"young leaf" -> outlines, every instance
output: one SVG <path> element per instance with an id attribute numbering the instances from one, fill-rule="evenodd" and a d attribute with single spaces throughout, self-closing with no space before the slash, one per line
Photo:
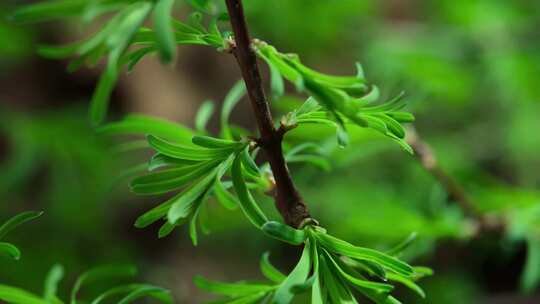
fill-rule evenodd
<path id="1" fill-rule="evenodd" d="M 260 228 L 268 221 L 266 216 L 259 207 L 247 189 L 246 184 L 244 178 L 242 174 L 242 164 L 240 156 L 236 156 L 232 168 L 232 175 L 233 183 L 234 187 L 239 199 L 241 209 L 249 220 L 257 227 Z"/>
<path id="2" fill-rule="evenodd" d="M 245 143 L 217 138 L 205 136 L 195 136 L 191 139 L 194 144 L 204 148 L 215 149 L 221 148 L 235 150 L 244 147 Z"/>
<path id="3" fill-rule="evenodd" d="M 311 267 L 313 257 L 311 255 L 311 244 L 308 239 L 305 244 L 303 252 L 299 262 L 298 263 L 286 279 L 281 283 L 279 287 L 276 291 L 272 300 L 272 303 L 279 304 L 288 304 L 293 299 L 294 293 L 290 290 L 293 286 L 304 283 L 308 277 Z"/>
<path id="4" fill-rule="evenodd" d="M 178 199 L 185 193 L 181 192 L 165 202 L 155 207 L 149 211 L 138 217 L 135 223 L 135 227 L 140 228 L 144 228 L 150 225 L 164 217 L 174 202 L 178 200 Z"/>
<path id="5" fill-rule="evenodd" d="M 404 240 L 393 248 L 387 251 L 386 250 L 386 254 L 393 256 L 397 256 L 398 255 L 404 250 L 410 246 L 416 239 L 417 237 L 417 233 L 415 232 L 413 233 L 412 233 Z"/>
<path id="6" fill-rule="evenodd" d="M 109 123 L 98 128 L 97 131 L 99 134 L 110 135 L 145 135 L 149 134 L 178 142 L 190 143 L 193 135 L 193 131 L 181 125 L 164 119 L 138 114 L 132 114 L 127 116 L 121 121 Z"/>
<path id="7" fill-rule="evenodd" d="M 159 300 L 163 303 L 171 303 L 171 297 L 168 291 L 151 285 L 143 284 L 126 284 L 128 285 L 123 285 L 112 288 L 101 294 L 94 299 L 90 304 L 100 304 L 106 302 L 109 298 L 113 298 L 122 295 L 130 295 L 138 291 L 151 291 L 148 295 L 155 298 Z"/>
<path id="8" fill-rule="evenodd" d="M 272 221 L 268 221 L 263 225 L 261 229 L 268 235 L 281 241 L 289 243 L 295 245 L 299 245 L 304 243 L 306 239 L 307 235 L 305 231 L 301 230 L 295 229 L 289 226 L 278 222 Z"/>
<path id="9" fill-rule="evenodd" d="M 527 241 L 527 257 L 525 265 L 524 271 L 521 278 L 521 286 L 522 290 L 529 293 L 533 291 L 540 281 L 540 240 L 530 237 L 529 237 Z"/>
<path id="10" fill-rule="evenodd" d="M 11 258 L 15 260 L 19 260 L 21 256 L 20 250 L 16 247 L 10 243 L 0 242 L 0 255 Z"/>
<path id="11" fill-rule="evenodd" d="M 212 293 L 234 297 L 241 296 L 250 295 L 256 293 L 262 292 L 266 292 L 274 288 L 270 286 L 262 284 L 238 283 L 225 283 L 207 280 L 200 276 L 195 276 L 194 281 L 195 285 L 199 288 Z"/>
<path id="12" fill-rule="evenodd" d="M 270 73 L 270 80 L 271 86 L 272 100 L 276 100 L 282 97 L 285 91 L 285 87 L 283 78 L 280 73 L 279 70 L 273 63 L 269 62 L 268 67 L 269 65 Z"/>
<path id="13" fill-rule="evenodd" d="M 258 167 L 254 160 L 251 157 L 249 153 L 249 146 L 246 146 L 241 153 L 241 160 L 244 168 L 249 175 L 257 177 L 260 176 L 260 172 Z"/>
<path id="14" fill-rule="evenodd" d="M 88 0 L 57 0 L 53 1 L 40 2 L 25 6 L 15 11 L 12 17 L 14 21 L 23 23 L 34 22 L 48 21 L 48 20 L 72 16 L 78 15 L 88 4 Z"/>
<path id="15" fill-rule="evenodd" d="M 412 267 L 405 263 L 395 258 L 375 250 L 355 246 L 349 243 L 324 233 L 316 233 L 315 235 L 318 241 L 328 250 L 354 259 L 366 260 L 375 262 L 380 264 L 386 268 L 396 272 L 407 277 L 411 276 L 413 273 Z"/>
<path id="16" fill-rule="evenodd" d="M 351 275 L 342 269 L 332 256 L 328 252 L 324 250 L 328 261 L 331 261 L 331 265 L 327 266 L 332 267 L 337 270 L 337 272 L 350 283 L 356 286 L 361 289 L 370 289 L 378 293 L 387 293 L 393 290 L 393 286 L 388 284 L 381 283 L 371 282 L 362 278 L 358 278 Z"/>
<path id="17" fill-rule="evenodd" d="M 48 301 L 44 300 L 37 296 L 21 289 L 4 285 L 0 285 L 0 300 L 6 301 L 7 303 L 14 304 L 52 304 Z"/>
<path id="18" fill-rule="evenodd" d="M 160 194 L 169 192 L 182 187 L 208 173 L 220 163 L 220 161 L 210 161 L 208 162 L 203 162 L 178 168 L 169 169 L 156 172 L 135 178 L 130 184 L 131 189 L 134 193 L 147 195 L 148 194 Z"/>
<path id="19" fill-rule="evenodd" d="M 23 212 L 13 217 L 6 222 L 1 226 L 0 227 L 0 239 L 1 239 L 6 236 L 5 235 L 18 226 L 24 223 L 34 219 L 41 216 L 44 212 L 28 211 L 27 212 Z"/>
<path id="20" fill-rule="evenodd" d="M 223 104 L 220 118 L 221 124 L 221 131 L 224 138 L 228 139 L 232 139 L 232 136 L 229 125 L 229 117 L 232 110 L 240 100 L 246 93 L 246 87 L 244 81 L 240 79 L 233 87 L 229 92 L 225 98 Z"/>
<path id="21" fill-rule="evenodd" d="M 206 132 L 206 126 L 212 115 L 213 115 L 215 106 L 213 102 L 209 100 L 206 100 L 200 107 L 195 118 L 195 129 L 200 132 Z"/>
<path id="22" fill-rule="evenodd" d="M 129 266 L 105 266 L 97 268 L 87 271 L 78 277 L 73 288 L 71 292 L 71 304 L 78 304 L 77 295 L 79 291 L 85 284 L 96 281 L 100 281 L 105 279 L 114 278 L 118 278 L 131 277 L 135 275 L 137 271 L 135 267 Z"/>
<path id="23" fill-rule="evenodd" d="M 106 70 L 100 79 L 91 101 L 90 110 L 90 121 L 94 126 L 98 126 L 104 121 L 107 111 L 110 96 L 118 78 L 118 72 L 121 55 L 124 52 L 133 36 L 139 28 L 150 12 L 152 8 L 152 4 L 145 2 L 137 2 L 128 8 L 128 13 L 123 19 L 114 32 L 107 38 L 107 44 L 111 49 L 108 58 Z"/>
<path id="24" fill-rule="evenodd" d="M 419 286 L 413 281 L 397 274 L 389 273 L 387 276 L 390 281 L 393 281 L 398 282 L 404 285 L 416 293 L 422 298 L 426 297 L 425 293 L 421 287 Z"/>
<path id="25" fill-rule="evenodd" d="M 149 135 L 147 139 L 150 145 L 156 150 L 164 155 L 175 158 L 187 160 L 200 161 L 204 161 L 220 159 L 224 159 L 228 157 L 234 150 L 230 148 L 217 148 L 213 149 L 201 148 L 194 148 L 176 144 L 174 144 L 159 138 L 152 135 Z"/>
<path id="26" fill-rule="evenodd" d="M 324 290 L 326 290 L 331 303 L 338 303 L 351 304 L 356 303 L 356 301 L 342 281 L 336 274 L 337 271 L 332 271 L 331 267 L 332 267 L 331 263 L 321 254 L 319 259 L 321 276 L 324 283 Z"/>
<path id="27" fill-rule="evenodd" d="M 175 53 L 176 49 L 175 36 L 173 31 L 172 22 L 171 11 L 173 7 L 175 0 L 158 0 L 155 5 L 154 12 L 154 28 L 156 35 L 156 39 L 159 51 L 160 57 L 164 63 L 170 63 L 174 58 Z"/>
<path id="28" fill-rule="evenodd" d="M 56 263 L 50 270 L 45 280 L 44 291 L 44 299 L 52 303 L 54 299 L 56 299 L 57 292 L 59 283 L 62 279 L 64 275 L 64 270 L 62 266 Z"/>
<path id="29" fill-rule="evenodd" d="M 269 258 L 269 252 L 265 252 L 262 256 L 260 262 L 260 268 L 263 275 L 270 280 L 277 283 L 281 283 L 282 281 L 286 279 L 286 276 L 277 269 L 270 263 Z"/>
<path id="30" fill-rule="evenodd" d="M 182 167 L 193 165 L 197 163 L 196 161 L 192 161 L 174 158 L 158 153 L 150 159 L 147 170 L 152 171 L 164 167 L 170 167 L 178 169 Z M 143 141 L 147 144 L 147 141 Z"/>
<path id="31" fill-rule="evenodd" d="M 209 189 L 215 179 L 220 167 L 218 167 L 213 170 L 207 175 L 183 193 L 177 200 L 173 202 L 167 214 L 168 221 L 171 223 L 175 223 L 179 220 L 183 218 L 187 217 L 194 212 L 197 204 L 195 203 L 197 199 L 205 195 Z"/>
<path id="32" fill-rule="evenodd" d="M 159 299 L 161 303 L 172 304 L 173 300 L 168 290 L 158 287 L 148 285 L 144 285 L 127 294 L 127 295 L 118 302 L 118 304 L 126 304 L 131 303 L 138 299 L 150 296 Z"/>
<path id="33" fill-rule="evenodd" d="M 312 278 L 313 277 L 315 278 L 312 287 L 311 300 L 312 300 L 311 304 L 323 304 L 324 302 L 323 290 L 321 282 L 321 276 L 319 256 L 317 246 L 313 244 L 312 248 L 313 270 Z M 310 237 L 310 242 L 316 245 L 314 238 Z"/>
<path id="34" fill-rule="evenodd" d="M 214 188 L 213 187 L 214 192 L 213 192 L 217 200 L 227 209 L 232 210 L 236 210 L 240 204 L 235 196 L 233 195 L 226 189 L 225 188 L 223 184 L 220 180 L 216 180 Z"/>

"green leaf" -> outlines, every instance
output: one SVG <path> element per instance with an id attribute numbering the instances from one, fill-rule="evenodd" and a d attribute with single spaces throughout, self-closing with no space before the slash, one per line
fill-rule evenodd
<path id="1" fill-rule="evenodd" d="M 195 118 L 195 129 L 200 132 L 206 132 L 206 126 L 207 124 L 214 112 L 215 107 L 213 102 L 209 100 L 206 100 L 200 107 Z"/>
<path id="2" fill-rule="evenodd" d="M 216 180 L 214 188 L 213 187 L 215 197 L 223 206 L 224 207 L 229 210 L 236 210 L 240 204 L 237 198 L 228 191 L 225 188 L 223 184 L 220 180 Z"/>
<path id="3" fill-rule="evenodd" d="M 362 289 L 370 289 L 378 293 L 388 293 L 393 290 L 393 286 L 388 284 L 381 283 L 371 282 L 363 278 L 358 278 L 351 275 L 342 269 L 339 265 L 330 254 L 326 251 L 323 252 L 326 254 L 328 260 L 332 263 L 333 266 L 340 274 L 344 278 L 350 283 Z M 332 265 L 327 265 L 330 266 Z"/>
<path id="4" fill-rule="evenodd" d="M 267 296 L 267 292 L 259 292 L 257 293 L 256 293 L 231 299 L 215 301 L 210 303 L 211 304 L 252 304 L 265 303 L 260 300 L 266 297 L 264 296 Z"/>
<path id="5" fill-rule="evenodd" d="M 216 138 L 212 137 L 204 136 L 195 136 L 191 139 L 193 143 L 201 147 L 212 149 L 217 149 L 222 148 L 226 149 L 237 150 L 247 144 L 235 141 Z"/>
<path id="6" fill-rule="evenodd" d="M 249 295 L 256 293 L 263 292 L 267 292 L 273 289 L 273 286 L 262 284 L 240 283 L 225 283 L 214 281 L 210 281 L 200 276 L 196 276 L 194 279 L 194 282 L 197 287 L 211 293 L 229 296 L 233 297 Z"/>
<path id="7" fill-rule="evenodd" d="M 220 159 L 224 159 L 228 157 L 234 150 L 230 148 L 219 148 L 211 149 L 194 147 L 190 147 L 182 145 L 174 144 L 159 138 L 152 135 L 149 135 L 147 139 L 150 145 L 156 150 L 164 155 L 175 158 L 187 160 L 200 161 L 204 161 Z"/>
<path id="8" fill-rule="evenodd" d="M 260 176 L 260 172 L 258 167 L 254 160 L 251 157 L 249 153 L 249 146 L 246 146 L 243 150 L 240 155 L 243 166 L 246 171 L 249 175 L 257 177 Z"/>
<path id="9" fill-rule="evenodd" d="M 179 219 L 185 218 L 194 213 L 196 209 L 197 205 L 196 203 L 197 199 L 205 195 L 210 188 L 215 179 L 220 167 L 218 167 L 213 170 L 207 175 L 188 189 L 189 190 L 184 191 L 183 195 L 173 202 L 167 214 L 168 221 L 171 223 L 176 223 Z"/>
<path id="10" fill-rule="evenodd" d="M 295 111 L 296 115 L 298 116 L 310 113 L 320 109 L 321 107 L 313 97 L 310 97 L 306 99 L 306 100 L 299 109 Z"/>
<path id="11" fill-rule="evenodd" d="M 271 95 L 273 100 L 276 100 L 280 98 L 284 95 L 285 90 L 285 86 L 283 78 L 280 73 L 278 68 L 272 63 L 268 61 L 268 64 L 270 71 Z"/>
<path id="12" fill-rule="evenodd" d="M 128 8 L 128 13 L 123 19 L 116 29 L 107 39 L 107 44 L 111 49 L 109 55 L 106 69 L 99 81 L 91 101 L 90 110 L 90 121 L 94 126 L 98 126 L 104 121 L 107 111 L 110 96 L 118 78 L 120 58 L 123 52 L 124 52 L 133 36 L 139 28 L 150 12 L 152 8 L 151 4 L 147 2 L 137 2 Z"/>
<path id="13" fill-rule="evenodd" d="M 313 269 L 313 273 L 312 275 L 315 279 L 312 286 L 311 300 L 312 300 L 311 304 L 323 304 L 324 302 L 323 290 L 321 284 L 321 275 L 319 258 L 318 249 L 315 244 L 312 248 Z M 314 239 L 310 237 L 310 242 L 316 244 Z"/>
<path id="14" fill-rule="evenodd" d="M 401 123 L 410 123 L 415 121 L 415 118 L 413 114 L 406 112 L 390 112 L 386 114 L 391 117 L 397 121 Z"/>
<path id="15" fill-rule="evenodd" d="M 391 249 L 387 251 L 386 250 L 386 254 L 393 256 L 397 256 L 398 255 L 407 248 L 415 241 L 417 237 L 417 233 L 415 232 L 410 234 L 407 238 L 397 245 Z"/>
<path id="16" fill-rule="evenodd" d="M 540 241 L 530 236 L 527 240 L 527 256 L 525 265 L 523 273 L 521 277 L 521 289 L 525 292 L 529 293 L 533 291 L 537 287 L 540 280 Z"/>
<path id="17" fill-rule="evenodd" d="M 120 295 L 125 295 L 133 297 L 134 295 L 147 296 L 153 297 L 159 300 L 163 303 L 172 303 L 171 297 L 168 291 L 164 289 L 150 285 L 144 284 L 128 284 L 126 285 L 118 286 L 110 289 L 105 292 L 101 294 L 92 301 L 91 304 L 99 304 L 104 302 L 110 298 L 113 298 Z M 136 297 L 130 299 L 136 299 Z M 139 294 L 142 292 L 144 294 Z"/>
<path id="18" fill-rule="evenodd" d="M 413 273 L 412 267 L 405 263 L 395 258 L 375 250 L 355 246 L 345 241 L 336 238 L 324 233 L 316 233 L 315 235 L 318 241 L 327 249 L 335 253 L 340 254 L 355 259 L 372 261 L 380 264 L 387 269 L 394 271 L 407 277 L 411 276 Z"/>
<path id="19" fill-rule="evenodd" d="M 387 279 L 387 274 L 383 267 L 379 264 L 371 261 L 363 260 L 354 260 L 347 257 L 343 257 L 342 260 L 346 265 L 356 269 L 359 269 L 363 271 L 368 273 L 370 275 L 375 276 L 382 280 L 386 281 Z"/>
<path id="20" fill-rule="evenodd" d="M 301 284 L 305 282 L 309 274 L 313 257 L 311 257 L 311 244 L 309 240 L 305 244 L 303 252 L 299 262 L 298 263 L 289 275 L 280 285 L 276 291 L 272 300 L 272 303 L 279 304 L 286 304 L 290 303 L 294 296 L 294 294 L 291 290 L 292 287 L 296 285 Z"/>
<path id="21" fill-rule="evenodd" d="M 203 196 L 199 198 L 197 203 L 196 204 L 196 208 L 190 221 L 189 229 L 191 241 L 192 240 L 192 245 L 197 246 L 198 244 L 197 225 L 198 221 L 199 223 L 201 210 L 203 209 L 203 205 L 202 205 L 206 199 L 208 195 L 207 191 Z"/>
<path id="22" fill-rule="evenodd" d="M 263 275 L 270 280 L 277 283 L 281 283 L 282 281 L 286 279 L 286 276 L 272 265 L 269 260 L 269 252 L 265 252 L 262 256 L 260 262 L 260 268 Z"/>
<path id="23" fill-rule="evenodd" d="M 23 212 L 13 217 L 6 222 L 1 226 L 0 227 L 0 239 L 4 238 L 7 234 L 18 226 L 26 222 L 30 221 L 39 217 L 43 214 L 43 212 L 31 211 L 26 211 L 28 212 Z"/>
<path id="24" fill-rule="evenodd" d="M 387 276 L 388 279 L 392 281 L 398 282 L 402 284 L 410 289 L 416 293 L 422 298 L 426 297 L 425 293 L 421 287 L 419 286 L 413 281 L 397 274 L 389 273 Z"/>
<path id="25" fill-rule="evenodd" d="M 140 228 L 144 228 L 150 225 L 164 217 L 165 217 L 168 211 L 174 202 L 178 200 L 178 199 L 185 193 L 181 192 L 165 202 L 155 207 L 149 211 L 138 217 L 135 223 L 135 227 Z"/>
<path id="26" fill-rule="evenodd" d="M 106 279 L 117 278 L 133 277 L 137 271 L 135 267 L 129 266 L 102 266 L 104 267 L 95 268 L 88 271 L 84 273 L 78 277 L 73 288 L 71 292 L 71 304 L 77 304 L 77 295 L 80 289 L 86 284 L 93 282 L 101 281 Z"/>
<path id="27" fill-rule="evenodd" d="M 338 303 L 351 304 L 356 302 L 354 298 L 348 289 L 344 284 L 340 278 L 332 271 L 330 267 L 332 267 L 331 262 L 326 261 L 326 258 L 321 254 L 319 259 L 320 267 L 320 271 L 322 275 L 322 280 L 324 283 L 324 289 L 328 292 L 328 296 L 332 303 Z"/>
<path id="28" fill-rule="evenodd" d="M 88 0 L 55 0 L 53 1 L 49 1 L 36 3 L 22 7 L 16 10 L 12 17 L 14 21 L 23 23 L 32 22 L 40 22 L 55 19 L 79 15 L 81 12 L 88 4 Z"/>
<path id="29" fill-rule="evenodd" d="M 158 153 L 150 159 L 147 170 L 152 171 L 161 168 L 166 167 L 170 167 L 178 169 L 182 167 L 193 165 L 197 163 L 196 161 L 192 161 L 174 158 Z M 143 141 L 147 144 L 149 142 Z"/>
<path id="30" fill-rule="evenodd" d="M 97 126 L 101 124 L 105 119 L 108 107 L 109 98 L 116 84 L 118 77 L 118 63 L 114 56 L 109 56 L 109 60 L 106 68 L 104 72 L 101 76 L 99 80 L 95 91 L 92 98 L 90 106 L 90 120 L 93 126 Z"/>
<path id="31" fill-rule="evenodd" d="M 144 285 L 132 291 L 119 301 L 118 304 L 126 304 L 131 303 L 136 300 L 145 297 L 153 297 L 159 299 L 161 303 L 173 304 L 172 296 L 171 296 L 169 291 L 165 289 L 158 287 L 148 285 Z"/>
<path id="32" fill-rule="evenodd" d="M 45 280 L 44 291 L 44 299 L 52 303 L 56 298 L 59 283 L 62 279 L 64 275 L 64 268 L 60 265 L 56 263 L 50 270 Z"/>
<path id="33" fill-rule="evenodd" d="M 295 229 L 289 226 L 278 222 L 272 221 L 268 221 L 263 225 L 261 229 L 268 235 L 272 237 L 281 241 L 289 243 L 295 245 L 299 245 L 304 243 L 307 237 L 306 231 L 302 230 Z"/>
<path id="34" fill-rule="evenodd" d="M 4 285 L 0 285 L 0 299 L 8 303 L 13 304 L 51 304 L 50 302 L 42 299 L 35 295 L 21 289 Z"/>
<path id="35" fill-rule="evenodd" d="M 15 246 L 9 243 L 1 242 L 0 243 L 0 255 L 11 258 L 15 260 L 19 260 L 21 256 L 21 253 L 19 249 Z"/>
<path id="36" fill-rule="evenodd" d="M 127 73 L 131 73 L 134 69 L 137 64 L 147 55 L 157 50 L 154 46 L 149 46 L 147 47 L 142 47 L 130 52 L 125 54 L 122 59 L 122 62 L 127 62 Z"/>
<path id="37" fill-rule="evenodd" d="M 157 44 L 161 59 L 165 63 L 170 63 L 174 58 L 176 49 L 175 36 L 172 25 L 172 18 L 171 13 L 175 0 L 158 0 L 155 5 L 154 12 L 154 29 L 156 34 L 156 38 Z"/>
<path id="38" fill-rule="evenodd" d="M 287 163 L 307 163 L 315 166 L 325 171 L 330 171 L 331 169 L 331 164 L 325 157 L 317 155 L 293 155 L 295 156 L 287 157 Z"/>
<path id="39" fill-rule="evenodd" d="M 169 192 L 182 187 L 208 173 L 220 163 L 220 161 L 209 161 L 187 166 L 159 171 L 135 178 L 130 184 L 131 190 L 135 193 L 143 195 L 154 194 L 160 194 Z"/>
<path id="40" fill-rule="evenodd" d="M 234 85 L 225 98 L 223 104 L 220 118 L 221 124 L 221 131 L 224 138 L 228 139 L 232 139 L 232 135 L 229 126 L 229 116 L 233 109 L 240 100 L 246 93 L 246 87 L 244 81 L 240 80 Z"/>
<path id="41" fill-rule="evenodd" d="M 193 135 L 193 131 L 181 125 L 164 119 L 138 114 L 132 114 L 127 116 L 122 120 L 117 122 L 109 123 L 97 129 L 97 133 L 105 135 L 145 135 L 149 134 L 178 142 L 190 143 Z"/>
<path id="42" fill-rule="evenodd" d="M 260 228 L 267 222 L 267 218 L 255 201 L 247 189 L 246 184 L 244 178 L 242 174 L 242 164 L 240 155 L 235 157 L 232 168 L 232 175 L 233 183 L 234 187 L 239 199 L 241 209 L 249 220 L 257 227 Z"/>
<path id="43" fill-rule="evenodd" d="M 174 224 L 169 223 L 171 222 L 165 221 L 165 222 L 160 228 L 158 232 L 158 238 L 163 238 L 169 235 L 175 228 L 181 224 L 182 224 L 188 219 L 184 219 Z"/>

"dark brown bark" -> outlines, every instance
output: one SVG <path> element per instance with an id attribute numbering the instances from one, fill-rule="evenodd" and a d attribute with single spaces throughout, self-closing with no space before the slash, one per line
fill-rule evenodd
<path id="1" fill-rule="evenodd" d="M 282 146 L 283 132 L 275 127 L 273 121 L 268 101 L 265 94 L 255 52 L 252 48 L 251 41 L 244 14 L 241 0 L 226 0 L 226 3 L 235 39 L 235 46 L 232 51 L 236 58 L 246 85 L 248 94 L 261 136 L 258 142 L 265 154 L 273 173 L 276 185 L 276 206 L 287 224 L 294 227 L 299 227 L 304 220 L 310 217 L 307 207 L 293 182 L 285 161 L 282 150 Z"/>

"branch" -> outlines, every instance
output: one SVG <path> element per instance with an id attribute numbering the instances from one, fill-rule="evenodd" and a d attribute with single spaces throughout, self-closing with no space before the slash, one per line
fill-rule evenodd
<path id="1" fill-rule="evenodd" d="M 276 129 L 274 125 L 268 101 L 265 94 L 255 53 L 251 46 L 251 42 L 245 18 L 241 0 L 226 0 L 226 3 L 235 39 L 235 47 L 231 50 L 235 56 L 242 73 L 243 78 L 246 84 L 248 94 L 261 136 L 258 141 L 267 158 L 273 173 L 276 184 L 276 206 L 287 224 L 294 227 L 299 227 L 304 220 L 310 218 L 308 210 L 301 196 L 295 187 L 289 172 L 283 155 L 282 146 L 283 133 L 281 129 Z"/>
<path id="2" fill-rule="evenodd" d="M 505 225 L 501 219 L 487 216 L 479 212 L 475 207 L 472 201 L 459 183 L 439 166 L 436 156 L 430 146 L 420 138 L 413 126 L 407 129 L 407 143 L 412 147 L 415 156 L 425 170 L 431 174 L 443 187 L 449 196 L 449 200 L 457 203 L 463 211 L 465 215 L 477 221 L 478 227 L 478 232 L 483 231 L 502 231 Z"/>

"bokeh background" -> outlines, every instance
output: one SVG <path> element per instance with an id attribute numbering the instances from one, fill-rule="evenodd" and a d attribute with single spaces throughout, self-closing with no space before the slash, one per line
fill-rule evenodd
<path id="1" fill-rule="evenodd" d="M 322 143 L 323 167 L 331 166 L 330 171 L 308 164 L 291 164 L 291 170 L 314 215 L 331 232 L 356 244 L 382 249 L 390 247 L 416 230 L 419 239 L 406 253 L 405 259 L 434 268 L 436 275 L 423 283 L 429 297 L 423 301 L 405 290 L 397 290 L 407 303 L 540 303 L 540 292 L 529 283 L 540 273 L 540 54 L 540 1 L 464 0 L 421 1 L 417 0 L 252 0 L 244 2 L 253 35 L 269 42 L 282 51 L 299 53 L 306 64 L 332 74 L 352 74 L 355 61 L 361 62 L 368 78 L 388 96 L 404 91 L 417 120 L 414 126 L 424 141 L 430 144 L 442 169 L 461 184 L 477 209 L 504 222 L 502 231 L 478 233 L 474 222 L 466 217 L 433 176 L 395 144 L 370 131 L 354 128 L 350 147 L 337 149 L 332 131 L 319 127 L 302 127 L 288 134 L 290 140 L 305 140 Z M 197 290 L 190 280 L 196 274 L 222 280 L 259 279 L 258 260 L 263 251 L 271 251 L 271 260 L 286 272 L 300 255 L 297 249 L 269 239 L 251 227 L 242 216 L 211 203 L 210 234 L 201 238 L 199 247 L 193 247 L 184 228 L 159 241 L 156 226 L 141 230 L 132 226 L 137 216 L 163 198 L 143 198 L 130 194 L 123 172 L 145 159 L 140 155 L 124 155 L 115 150 L 115 142 L 95 135 L 87 121 L 87 105 L 101 70 L 84 69 L 73 74 L 66 72 L 67 61 L 49 61 L 34 54 L 37 43 L 65 43 L 79 38 L 84 32 L 78 22 L 58 22 L 27 26 L 13 25 L 6 16 L 20 1 L 2 1 L 0 8 L 0 216 L 0 222 L 23 210 L 44 210 L 46 214 L 8 237 L 24 251 L 22 261 L 0 260 L 0 282 L 40 292 L 46 272 L 54 263 L 62 263 L 69 273 L 62 286 L 64 294 L 77 274 L 98 264 L 132 263 L 138 266 L 143 280 L 172 289 L 178 303 L 199 303 L 210 297 Z M 130 75 L 124 75 L 112 98 L 112 121 L 132 112 L 151 114 L 192 126 L 197 107 L 208 98 L 219 103 L 240 76 L 233 57 L 202 47 L 181 47 L 174 67 L 163 67 L 156 58 L 145 58 Z M 255 125 L 246 99 L 232 113 L 236 123 L 252 130 Z M 272 101 L 277 116 L 294 106 L 294 98 Z M 269 200 L 261 195 L 258 199 L 278 219 Z M 179 4 L 178 15 L 183 16 L 190 10 Z M 210 130 L 217 130 L 218 122 L 212 120 Z"/>

